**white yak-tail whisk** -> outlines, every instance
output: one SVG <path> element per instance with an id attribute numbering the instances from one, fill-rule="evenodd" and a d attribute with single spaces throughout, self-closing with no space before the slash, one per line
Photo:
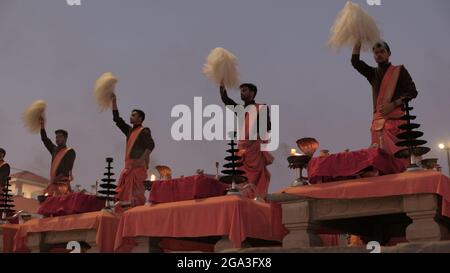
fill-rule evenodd
<path id="1" fill-rule="evenodd" d="M 374 18 L 370 16 L 367 12 L 357 4 L 348 1 L 343 9 L 339 13 L 330 31 L 330 37 L 328 42 L 328 46 L 333 49 L 338 50 L 344 47 L 352 47 L 361 41 L 362 50 L 366 51 L 371 50 L 372 46 L 381 40 L 379 29 Z"/>
<path id="2" fill-rule="evenodd" d="M 237 88 L 240 82 L 239 78 L 238 63 L 237 57 L 226 49 L 218 47 L 212 50 L 208 56 L 206 61 L 203 67 L 203 73 L 213 82 L 218 86 L 223 85 L 227 88 Z"/>
<path id="3" fill-rule="evenodd" d="M 41 118 L 45 120 L 45 113 L 47 105 L 45 101 L 41 100 L 36 100 L 38 101 L 35 101 L 24 111 L 22 115 L 22 119 L 24 123 L 25 128 L 31 133 L 36 134 L 34 133 L 39 133 L 41 128 Z"/>
<path id="4" fill-rule="evenodd" d="M 111 105 L 112 97 L 115 92 L 115 87 L 118 81 L 117 77 L 110 72 L 108 72 L 103 74 L 96 80 L 93 93 L 93 96 L 99 110 L 103 112 L 111 108 L 112 104 Z"/>

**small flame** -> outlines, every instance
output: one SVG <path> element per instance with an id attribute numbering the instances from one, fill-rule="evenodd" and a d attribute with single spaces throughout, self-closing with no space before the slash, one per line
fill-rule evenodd
<path id="1" fill-rule="evenodd" d="M 45 192 L 44 196 L 48 196 L 50 194 L 46 193 Z"/>
<path id="2" fill-rule="evenodd" d="M 155 174 L 151 174 L 150 179 L 150 181 L 155 181 L 156 179 L 156 178 Z"/>
<path id="3" fill-rule="evenodd" d="M 297 152 L 297 150 L 295 149 L 291 149 L 291 155 L 295 155 Z"/>

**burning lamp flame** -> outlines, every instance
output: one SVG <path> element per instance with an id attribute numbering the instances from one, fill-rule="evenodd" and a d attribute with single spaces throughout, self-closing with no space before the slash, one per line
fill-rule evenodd
<path id="1" fill-rule="evenodd" d="M 291 149 L 290 155 L 293 156 L 300 156 L 303 154 L 297 153 L 297 150 L 295 149 Z"/>

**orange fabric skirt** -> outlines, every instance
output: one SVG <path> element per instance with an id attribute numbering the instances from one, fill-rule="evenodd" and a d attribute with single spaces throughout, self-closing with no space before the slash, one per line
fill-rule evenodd
<path id="1" fill-rule="evenodd" d="M 54 182 L 50 183 L 46 189 L 44 190 L 44 194 L 48 194 L 50 196 L 59 196 L 68 194 L 72 192 L 70 182 L 71 182 L 69 178 L 67 177 L 58 177 L 54 179 L 53 178 Z"/>
<path id="2" fill-rule="evenodd" d="M 242 162 L 244 165 L 238 169 L 247 172 L 243 175 L 248 178 L 248 183 L 254 184 L 256 187 L 256 193 L 251 191 L 246 191 L 246 196 L 250 198 L 254 198 L 256 194 L 261 197 L 265 197 L 267 195 L 270 181 L 271 175 L 267 168 L 267 165 L 270 165 L 274 159 L 272 155 L 266 151 L 261 151 L 261 141 L 257 140 L 240 140 L 238 146 L 240 150 L 239 152 L 239 156 L 242 156 Z"/>
<path id="3" fill-rule="evenodd" d="M 397 128 L 406 122 L 402 120 L 386 120 L 384 124 L 380 130 L 375 130 L 372 125 L 371 132 L 372 144 L 377 144 L 379 148 L 383 149 L 389 154 L 393 155 L 402 148 L 399 147 L 395 145 L 399 140 L 397 137 L 398 134 L 405 132 Z M 405 167 L 409 166 L 409 160 L 400 160 Z"/>
<path id="4" fill-rule="evenodd" d="M 118 186 L 116 189 L 117 194 L 116 198 L 121 201 L 131 202 L 132 207 L 145 204 L 145 189 L 144 182 L 147 177 L 147 169 L 145 166 L 137 167 L 132 167 L 133 160 L 127 160 L 125 168 L 121 173 L 119 180 Z"/>

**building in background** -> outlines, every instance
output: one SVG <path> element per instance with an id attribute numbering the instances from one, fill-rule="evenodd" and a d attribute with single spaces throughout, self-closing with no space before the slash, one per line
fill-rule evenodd
<path id="1" fill-rule="evenodd" d="M 37 213 L 40 207 L 39 201 L 37 199 L 38 196 L 43 194 L 43 192 L 47 187 L 50 182 L 49 180 L 45 178 L 28 171 L 21 171 L 11 175 L 10 186 L 11 193 L 13 196 L 13 210 L 16 212 L 23 212 L 20 217 L 15 219 L 20 223 L 20 219 L 25 220 L 25 218 L 19 218 L 22 217 L 27 217 L 27 219 L 34 218 L 39 218 L 43 217 Z M 13 224 L 15 220 L 11 220 Z"/>
<path id="2" fill-rule="evenodd" d="M 15 173 L 11 175 L 11 181 L 10 179 L 12 194 L 15 196 L 23 197 L 24 198 L 37 200 L 37 196 L 42 195 L 45 188 L 49 185 L 50 181 L 44 177 L 40 176 L 28 171 L 20 171 L 22 172 Z"/>

